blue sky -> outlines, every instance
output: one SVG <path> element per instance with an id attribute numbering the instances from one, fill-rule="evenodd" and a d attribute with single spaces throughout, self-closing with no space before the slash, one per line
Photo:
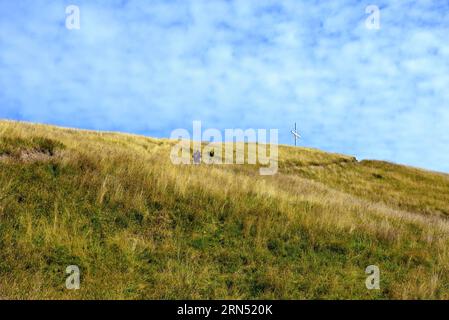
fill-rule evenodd
<path id="1" fill-rule="evenodd" d="M 354 155 L 360 158 L 382 159 L 440 171 L 449 171 L 449 5 L 441 1 L 302 1 L 295 0 L 181 1 L 23 1 L 0 0 L 0 118 L 21 120 L 92 129 L 122 131 L 168 138 L 172 130 L 180 128 L 192 129 L 192 120 L 201 120 L 206 128 L 279 128 L 280 142 L 286 144 L 294 142 L 289 132 L 295 120 L 303 136 L 302 145 Z M 65 7 L 72 4 L 80 7 L 81 30 L 67 30 Z M 380 9 L 380 30 L 367 29 L 365 7 L 376 4 Z"/>

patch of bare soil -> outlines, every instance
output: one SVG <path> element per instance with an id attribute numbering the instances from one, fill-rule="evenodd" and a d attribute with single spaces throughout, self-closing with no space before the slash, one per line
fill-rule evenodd
<path id="1" fill-rule="evenodd" d="M 54 154 L 46 153 L 33 150 L 22 150 L 19 156 L 4 155 L 0 155 L 0 161 L 3 162 L 14 161 L 18 161 L 27 163 L 38 162 L 44 162 L 49 161 L 54 158 L 60 155 L 60 153 L 58 152 Z"/>

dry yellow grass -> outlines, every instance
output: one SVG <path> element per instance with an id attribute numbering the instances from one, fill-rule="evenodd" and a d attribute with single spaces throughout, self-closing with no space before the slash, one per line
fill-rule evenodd
<path id="1" fill-rule="evenodd" d="M 322 298 L 402 299 L 415 298 L 444 299 L 449 298 L 449 224 L 446 218 L 449 213 L 449 179 L 446 175 L 375 161 L 358 162 L 352 157 L 309 149 L 280 146 L 279 173 L 273 176 L 260 176 L 255 165 L 172 165 L 169 156 L 173 141 L 123 134 L 74 130 L 34 124 L 0 121 L 0 296 L 6 298 L 160 299 L 235 298 L 301 299 Z M 65 267 L 74 264 L 81 269 L 81 289 L 74 291 L 65 289 Z M 381 272 L 381 290 L 366 290 L 364 269 L 369 265 L 378 265 Z"/>

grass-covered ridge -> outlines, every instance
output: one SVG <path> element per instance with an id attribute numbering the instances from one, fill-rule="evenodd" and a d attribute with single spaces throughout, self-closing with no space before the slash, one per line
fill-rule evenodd
<path id="1" fill-rule="evenodd" d="M 449 298 L 449 176 L 377 161 L 357 161 L 352 157 L 302 148 L 280 147 L 279 172 L 276 176 L 260 176 L 256 167 L 248 165 L 200 166 L 174 166 L 169 157 L 172 142 L 131 135 L 73 130 L 41 125 L 0 121 L 0 298 L 120 298 L 124 299 L 267 298 L 295 299 L 310 298 Z M 73 292 L 65 288 L 65 267 L 75 264 L 80 267 L 82 275 L 81 289 Z M 369 265 L 379 265 L 381 272 L 381 290 L 366 290 L 364 269 Z"/>

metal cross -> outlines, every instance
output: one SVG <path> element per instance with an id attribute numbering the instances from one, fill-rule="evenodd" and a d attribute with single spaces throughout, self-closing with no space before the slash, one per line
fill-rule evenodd
<path id="1" fill-rule="evenodd" d="M 295 147 L 297 144 L 297 140 L 301 138 L 300 134 L 297 131 L 296 123 L 295 121 L 295 126 L 294 130 L 291 130 L 292 135 L 293 134 L 295 142 Z"/>

